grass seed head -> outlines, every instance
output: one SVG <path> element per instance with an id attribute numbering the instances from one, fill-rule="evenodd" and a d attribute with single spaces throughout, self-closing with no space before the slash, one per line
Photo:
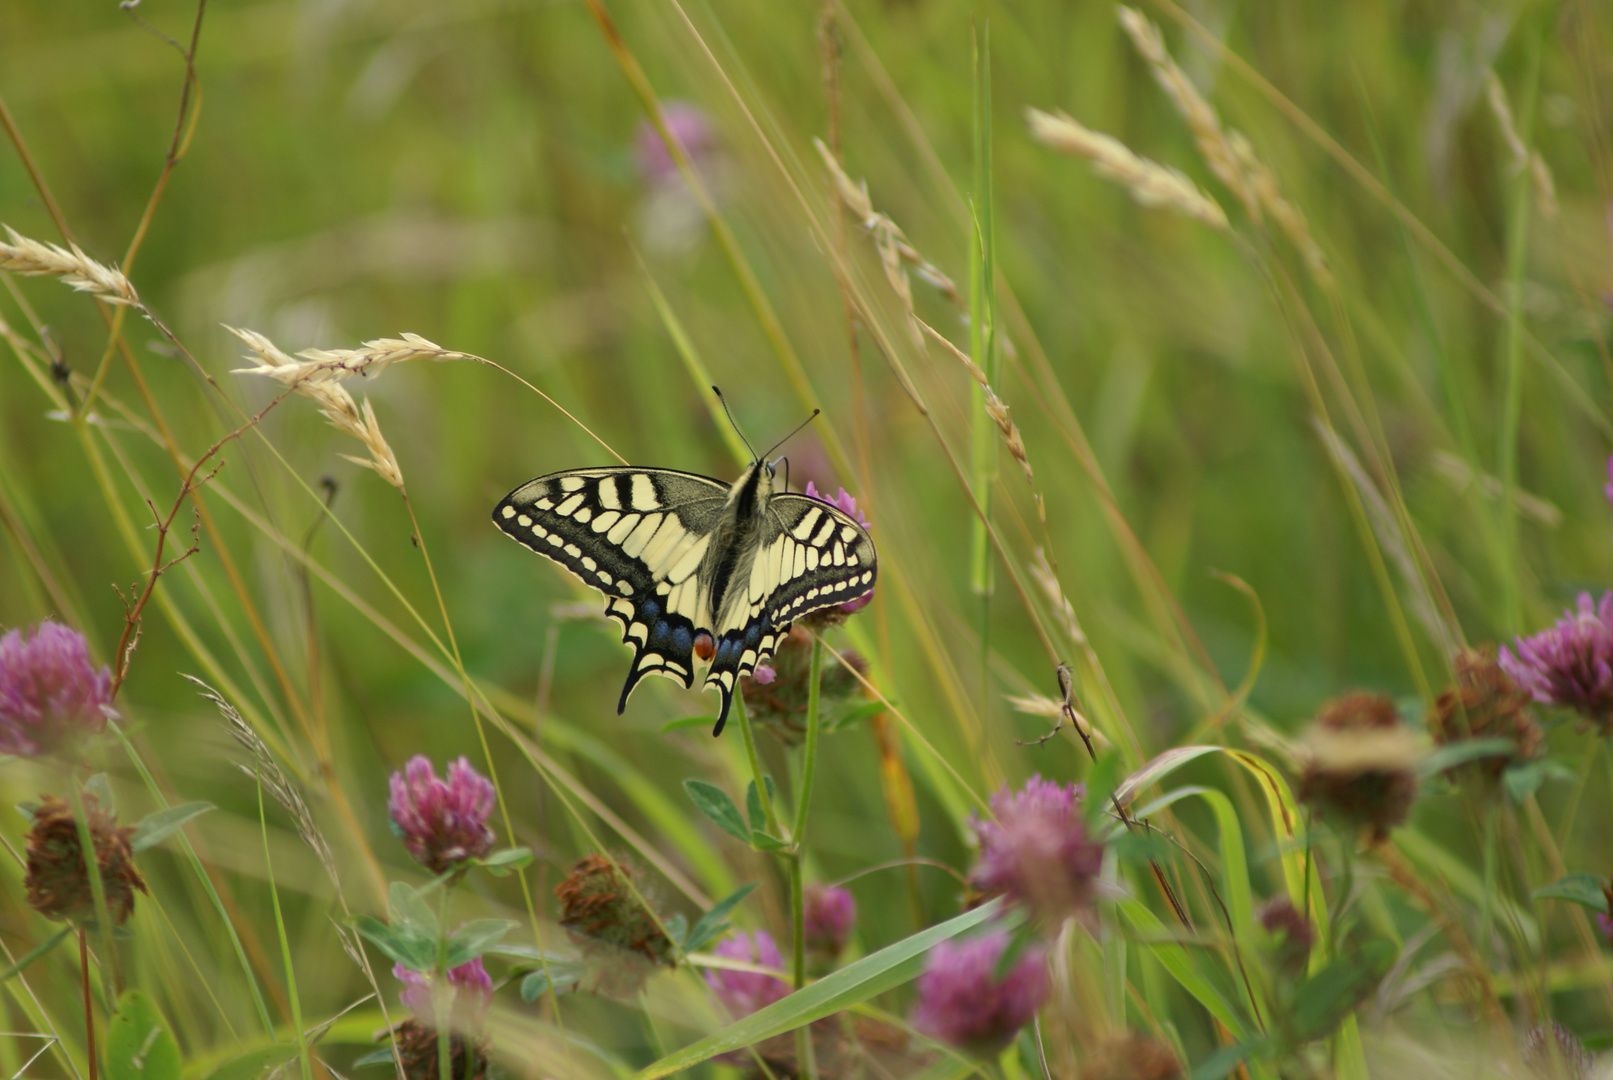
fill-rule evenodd
<path id="1" fill-rule="evenodd" d="M 119 269 L 96 262 L 73 244 L 66 248 L 25 237 L 7 225 L 5 230 L 9 241 L 0 243 L 0 269 L 26 276 L 55 276 L 77 291 L 87 292 L 113 304 L 140 306 L 140 300 L 133 286 Z"/>
<path id="2" fill-rule="evenodd" d="M 1139 156 L 1114 137 L 1087 128 L 1063 113 L 1052 114 L 1032 108 L 1026 110 L 1032 137 L 1055 150 L 1090 161 L 1098 174 L 1123 186 L 1140 206 L 1173 208 L 1222 232 L 1228 228 L 1227 218 L 1220 205 L 1178 170 Z"/>

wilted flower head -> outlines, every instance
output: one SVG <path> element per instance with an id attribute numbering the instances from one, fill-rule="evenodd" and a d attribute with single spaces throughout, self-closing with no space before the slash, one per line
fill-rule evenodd
<path id="1" fill-rule="evenodd" d="M 856 921 L 856 905 L 851 893 L 847 889 L 813 884 L 804 889 L 803 933 L 805 949 L 816 957 L 832 962 L 844 950 Z"/>
<path id="2" fill-rule="evenodd" d="M 971 826 L 980 840 L 980 859 L 969 881 L 986 894 L 1004 894 L 1013 902 L 1024 904 L 1040 917 L 1058 921 L 1068 915 L 1088 913 L 1103 859 L 1104 845 L 1091 836 L 1081 816 L 1080 801 L 1085 791 L 1081 785 L 1062 786 L 1035 776 L 1017 793 L 1005 786 L 991 797 L 994 822 L 972 817 Z"/>
<path id="3" fill-rule="evenodd" d="M 466 963 L 448 970 L 450 1031 L 478 1035 L 482 1030 L 493 995 L 493 983 L 479 956 Z M 434 1029 L 438 1026 L 433 995 L 433 976 L 410 969 L 400 963 L 394 966 L 392 974 L 405 984 L 399 999 L 419 1023 Z"/>
<path id="4" fill-rule="evenodd" d="M 1183 1074 L 1182 1066 L 1172 1049 L 1160 1040 L 1134 1032 L 1106 1039 L 1079 1073 L 1080 1080 L 1178 1080 Z"/>
<path id="5" fill-rule="evenodd" d="M 802 621 L 813 625 L 826 626 L 835 625 L 846 617 L 860 610 L 872 601 L 873 589 L 865 593 L 841 604 L 814 612 L 805 617 Z M 832 498 L 819 491 L 810 479 L 806 486 L 805 495 L 837 508 L 855 520 L 866 529 L 870 529 L 871 525 L 859 510 L 856 499 L 843 489 L 838 489 L 836 496 Z"/>
<path id="6" fill-rule="evenodd" d="M 1602 735 L 1613 731 L 1613 592 L 1607 592 L 1597 604 L 1589 593 L 1579 594 L 1576 611 L 1565 611 L 1562 618 L 1551 628 L 1528 638 L 1516 639 L 1517 655 L 1502 647 L 1498 663 L 1505 672 L 1538 703 L 1575 709 L 1594 722 Z"/>
<path id="7" fill-rule="evenodd" d="M 439 1047 L 438 1034 L 435 1029 L 413 1018 L 398 1026 L 394 1034 L 403 1068 L 403 1080 L 439 1080 Z M 456 1033 L 450 1035 L 450 1080 L 484 1080 L 489 1073 L 489 1039 L 469 1039 L 464 1035 Z M 472 1058 L 467 1068 L 467 1054 Z"/>
<path id="8" fill-rule="evenodd" d="M 797 745 L 804 735 L 810 688 L 812 638 L 803 627 L 797 626 L 780 640 L 768 665 L 760 666 L 749 676 L 740 681 L 746 707 L 752 721 L 766 728 L 787 745 Z M 824 729 L 834 729 L 848 712 L 865 702 L 861 681 L 844 666 L 826 655 L 822 664 L 819 682 L 820 720 Z M 866 673 L 867 664 L 855 650 L 845 649 L 839 655 L 859 673 Z"/>
<path id="9" fill-rule="evenodd" d="M 469 860 L 487 855 L 495 838 L 487 823 L 496 801 L 492 783 L 477 773 L 464 756 L 448 766 L 446 780 L 437 778 L 430 760 L 418 754 L 408 762 L 403 773 L 394 773 L 390 780 L 389 814 L 395 830 L 413 857 L 434 874 L 440 874 Z"/>
<path id="10" fill-rule="evenodd" d="M 1528 707 L 1530 692 L 1520 689 L 1500 666 L 1492 650 L 1465 649 L 1455 657 L 1456 683 L 1438 696 L 1429 725 L 1435 741 L 1442 746 L 1468 739 L 1505 738 L 1514 743 L 1512 753 L 1487 757 L 1452 770 L 1461 778 L 1493 784 L 1508 765 L 1534 759 L 1538 755 L 1543 733 Z"/>
<path id="11" fill-rule="evenodd" d="M 68 803 L 46 794 L 32 816 L 32 826 L 26 840 L 26 897 L 29 905 L 49 919 L 82 922 L 96 919 L 96 909 L 76 819 Z M 147 892 L 143 877 L 132 861 L 130 839 L 135 829 L 117 827 L 114 812 L 101 809 L 95 796 L 87 791 L 83 798 L 111 922 L 121 926 L 132 912 L 135 892 Z"/>
<path id="12" fill-rule="evenodd" d="M 791 985 L 779 978 L 758 973 L 712 968 L 706 971 L 706 981 L 719 1000 L 735 1019 L 747 1016 L 791 994 Z M 722 958 L 747 962 L 781 971 L 785 965 L 781 954 L 771 935 L 766 930 L 757 930 L 753 936 L 738 930 L 714 949 L 714 955 Z"/>
<path id="13" fill-rule="evenodd" d="M 983 1057 L 997 1053 L 1012 1040 L 1016 1032 L 1033 1018 L 1047 996 L 1049 986 L 1044 951 L 1040 945 L 1025 949 L 999 982 L 994 975 L 1010 939 L 1008 931 L 999 929 L 969 940 L 941 942 L 931 950 L 925 971 L 917 981 L 918 1002 L 910 1018 L 915 1028 L 931 1037 Z"/>
<path id="14" fill-rule="evenodd" d="M 1594 1059 L 1578 1038 L 1566 1027 L 1554 1020 L 1532 1026 L 1525 1034 L 1520 1045 L 1520 1057 L 1530 1076 L 1542 1080 L 1589 1080 L 1594 1066 Z"/>
<path id="15" fill-rule="evenodd" d="M 91 664 L 85 639 L 76 631 L 47 619 L 34 627 L 31 635 L 15 629 L 0 637 L 0 753 L 28 757 L 48 753 L 103 730 L 110 714 L 111 673 L 105 665 L 98 670 Z"/>
<path id="16" fill-rule="evenodd" d="M 1278 970 L 1294 976 L 1303 975 L 1315 940 L 1315 933 L 1311 922 L 1285 897 L 1277 897 L 1266 903 L 1258 913 L 1260 926 L 1273 937 L 1272 959 Z"/>
<path id="17" fill-rule="evenodd" d="M 1324 704 L 1307 740 L 1308 759 L 1300 779 L 1298 797 L 1325 818 L 1369 829 L 1375 842 L 1386 838 L 1391 828 L 1404 822 L 1417 795 L 1416 765 L 1424 754 L 1418 741 L 1405 727 L 1392 701 L 1385 696 L 1362 691 L 1354 691 Z"/>
<path id="18" fill-rule="evenodd" d="M 561 923 L 595 967 L 595 989 L 622 997 L 637 992 L 656 965 L 672 966 L 675 962 L 675 947 L 640 898 L 644 889 L 630 866 L 596 853 L 578 861 L 554 892 L 561 904 Z"/>

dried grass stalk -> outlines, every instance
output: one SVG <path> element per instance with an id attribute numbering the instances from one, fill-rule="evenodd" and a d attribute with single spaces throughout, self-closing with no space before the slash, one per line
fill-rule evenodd
<path id="1" fill-rule="evenodd" d="M 262 333 L 227 327 L 252 350 L 244 358 L 255 361 L 257 366 L 235 370 L 239 373 L 262 374 L 275 379 L 298 394 L 316 402 L 332 427 L 361 441 L 371 455 L 367 458 L 341 455 L 348 460 L 375 471 L 381 478 L 402 492 L 406 487 L 395 455 L 381 431 L 368 398 L 360 406 L 338 380 L 374 371 L 401 360 L 427 356 L 438 359 L 464 358 L 467 354 L 449 352 L 411 333 L 403 339 L 377 339 L 356 350 L 304 350 L 301 361 L 284 352 Z"/>
<path id="2" fill-rule="evenodd" d="M 1138 204 L 1148 207 L 1169 207 L 1222 231 L 1228 228 L 1227 218 L 1219 204 L 1179 171 L 1137 155 L 1117 139 L 1086 127 L 1063 113 L 1055 115 L 1033 108 L 1027 108 L 1027 117 L 1033 138 L 1054 149 L 1091 161 L 1097 174 L 1124 186 Z"/>
<path id="3" fill-rule="evenodd" d="M 1034 486 L 1034 475 L 1022 437 L 1016 423 L 1012 420 L 1009 408 L 998 396 L 991 386 L 983 369 L 942 334 L 921 320 L 915 320 L 917 326 L 935 340 L 964 365 L 972 379 L 982 388 L 985 412 L 998 428 L 1010 454 L 1019 465 L 1029 483 Z"/>
<path id="4" fill-rule="evenodd" d="M 1133 8 L 1123 6 L 1118 9 L 1118 18 L 1139 53 L 1150 65 L 1157 81 L 1175 103 L 1186 120 L 1200 152 L 1213 173 L 1243 204 L 1251 219 L 1257 222 L 1261 219 L 1260 203 L 1246 178 L 1231 144 L 1223 132 L 1217 114 L 1170 56 L 1157 26 Z"/>
<path id="5" fill-rule="evenodd" d="M 1061 586 L 1043 550 L 1039 546 L 1034 552 L 1029 568 L 1032 576 L 1049 599 L 1054 612 L 1064 630 L 1074 644 L 1083 648 L 1088 647 L 1088 640 L 1077 618 L 1072 605 L 1064 594 Z"/>
<path id="6" fill-rule="evenodd" d="M 193 676 L 185 675 L 219 711 L 234 739 L 253 756 L 252 765 L 237 763 L 240 770 L 262 782 L 264 788 L 291 816 L 299 836 L 315 853 L 340 897 L 342 891 L 334 857 L 327 841 L 319 830 L 299 789 L 285 774 L 262 739 L 233 706 L 208 684 Z"/>
<path id="7" fill-rule="evenodd" d="M 1259 225 L 1268 214 L 1283 234 L 1299 250 L 1314 280 L 1328 289 L 1335 283 L 1324 254 L 1312 235 L 1302 214 L 1282 196 L 1273 171 L 1257 156 L 1248 140 L 1236 130 L 1222 128 L 1218 115 L 1169 55 L 1158 27 L 1135 9 L 1121 6 L 1117 16 L 1141 56 L 1149 63 L 1157 81 L 1176 105 L 1211 171 L 1242 203 L 1251 221 Z"/>
<path id="8" fill-rule="evenodd" d="M 842 201 L 872 238 L 888 281 L 901 302 L 917 343 L 922 346 L 922 334 L 914 310 L 911 286 L 907 274 L 908 268 L 954 303 L 963 307 L 964 301 L 951 279 L 932 263 L 922 257 L 908 241 L 901 229 L 886 215 L 873 209 L 865 181 L 853 182 L 841 167 L 830 150 L 816 138 L 814 143 L 833 179 Z"/>
<path id="9" fill-rule="evenodd" d="M 59 278 L 75 290 L 90 293 L 110 303 L 141 307 L 140 301 L 132 284 L 120 270 L 97 262 L 86 255 L 75 244 L 66 248 L 25 237 L 7 225 L 8 242 L 0 242 L 0 268 L 25 276 L 50 276 Z"/>
<path id="10" fill-rule="evenodd" d="M 1548 167 L 1539 153 L 1528 149 L 1518 130 L 1503 86 L 1492 70 L 1486 76 L 1486 92 L 1489 105 L 1496 116 L 1503 136 L 1513 156 L 1513 172 L 1528 168 L 1538 209 L 1547 220 L 1555 221 L 1558 213 L 1554 180 Z"/>

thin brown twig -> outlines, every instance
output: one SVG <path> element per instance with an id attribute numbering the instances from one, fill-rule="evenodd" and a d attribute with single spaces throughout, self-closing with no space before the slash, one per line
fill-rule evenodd
<path id="1" fill-rule="evenodd" d="M 200 475 L 201 468 L 226 445 L 257 425 L 270 410 L 292 392 L 288 390 L 278 396 L 244 424 L 222 438 L 197 459 L 188 472 L 165 518 L 159 515 L 155 507 L 148 499 L 147 504 L 153 515 L 158 533 L 153 563 L 140 594 L 132 605 L 126 603 L 125 626 L 114 654 L 116 668 L 111 687 L 111 695 L 114 699 L 127 676 L 134 649 L 138 642 L 142 615 L 155 590 L 159 578 L 170 568 L 199 551 L 200 511 L 196 511 L 196 522 L 192 530 L 192 543 L 189 549 L 164 563 L 165 548 L 174 521 L 187 498 L 216 475 L 226 462 L 221 461 L 204 475 Z"/>

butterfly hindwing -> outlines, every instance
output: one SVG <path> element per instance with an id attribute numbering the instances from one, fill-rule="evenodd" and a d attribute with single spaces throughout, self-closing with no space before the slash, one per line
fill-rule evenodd
<path id="1" fill-rule="evenodd" d="M 725 716 L 736 680 L 749 674 L 766 658 L 797 617 L 865 595 L 874 587 L 877 571 L 873 544 L 864 527 L 837 508 L 807 496 L 785 493 L 770 497 L 745 589 L 733 597 L 715 634 L 718 643 L 705 683 L 716 685 L 722 695 Z"/>
<path id="2" fill-rule="evenodd" d="M 660 674 L 690 688 L 693 676 L 693 639 L 701 616 L 695 576 L 729 490 L 725 486 L 701 476 L 670 470 L 631 468 L 570 470 L 537 478 L 515 490 L 495 507 L 493 521 L 512 538 L 559 563 L 584 583 L 606 594 L 606 614 L 618 621 L 635 654 L 619 703 L 619 712 L 644 674 Z"/>

